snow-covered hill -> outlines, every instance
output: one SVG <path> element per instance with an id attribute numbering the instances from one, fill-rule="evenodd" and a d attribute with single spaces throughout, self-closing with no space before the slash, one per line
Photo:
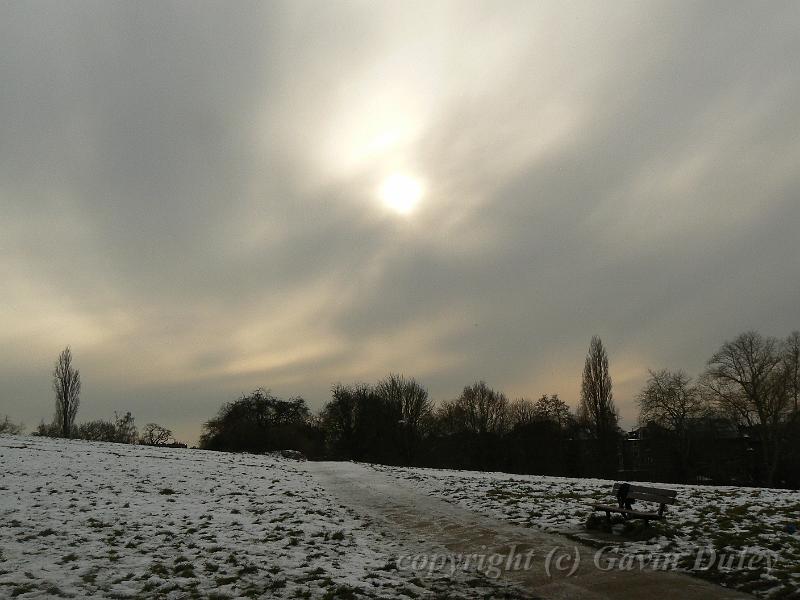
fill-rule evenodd
<path id="1" fill-rule="evenodd" d="M 473 572 L 429 572 L 422 574 L 398 568 L 399 557 L 437 547 L 438 539 L 388 524 L 354 500 L 337 500 L 325 486 L 325 474 L 339 463 L 308 465 L 279 457 L 0 435 L 0 598 L 219 598 L 439 598 L 524 597 L 511 581 L 495 580 Z M 672 485 L 679 490 L 678 505 L 669 512 L 668 520 L 644 532 L 633 526 L 617 526 L 614 533 L 589 533 L 625 554 L 654 556 L 677 554 L 686 558 L 679 566 L 691 572 L 699 548 L 711 549 L 721 556 L 745 552 L 748 556 L 769 555 L 775 559 L 754 569 L 724 568 L 702 573 L 720 582 L 767 597 L 790 597 L 800 589 L 800 534 L 790 532 L 800 518 L 800 493 L 782 490 Z M 468 530 L 475 512 L 536 530 L 586 536 L 587 507 L 593 500 L 608 500 L 611 481 L 575 479 L 350 464 L 370 490 L 387 490 L 409 501 L 427 519 L 425 495 L 440 499 L 438 507 L 464 506 L 459 515 Z"/>
<path id="2" fill-rule="evenodd" d="M 421 580 L 396 570 L 397 541 L 375 529 L 346 507 L 327 497 L 300 463 L 276 457 L 0 435 L 0 597 L 35 598 L 73 597 L 124 598 L 333 598 L 447 596 L 476 599 L 499 589 L 499 584 L 488 579 L 432 577 Z"/>

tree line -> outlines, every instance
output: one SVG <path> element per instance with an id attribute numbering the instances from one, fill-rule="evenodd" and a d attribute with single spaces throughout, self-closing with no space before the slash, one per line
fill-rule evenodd
<path id="1" fill-rule="evenodd" d="M 311 413 L 302 397 L 281 400 L 262 388 L 222 407 L 217 416 L 204 424 L 201 447 L 220 450 L 253 451 L 291 449 L 303 452 L 310 457 L 444 468 L 487 470 L 549 475 L 637 478 L 661 481 L 800 486 L 800 418 L 798 397 L 800 390 L 800 333 L 794 332 L 783 340 L 748 331 L 723 344 L 708 361 L 705 370 L 694 380 L 681 370 L 653 370 L 637 398 L 639 411 L 638 428 L 628 433 L 620 428 L 607 352 L 600 338 L 593 336 L 585 359 L 578 406 L 574 412 L 556 393 L 534 399 L 512 399 L 480 380 L 464 387 L 458 397 L 435 404 L 422 384 L 401 374 L 391 374 L 375 383 L 335 384 L 330 398 L 318 414 Z"/>
<path id="2" fill-rule="evenodd" d="M 707 361 L 704 371 L 694 378 L 680 370 L 654 369 L 636 399 L 639 410 L 638 427 L 630 433 L 620 429 L 607 351 L 599 337 L 592 337 L 584 362 L 579 401 L 575 412 L 555 393 L 534 399 L 511 399 L 482 380 L 466 385 L 457 397 L 435 404 L 423 384 L 401 374 L 391 374 L 374 383 L 335 384 L 325 405 L 315 415 L 301 396 L 282 400 L 263 387 L 225 404 L 203 426 L 199 447 L 212 450 L 262 452 L 277 450 L 297 450 L 312 458 L 551 475 L 640 478 L 660 481 L 730 483 L 800 487 L 800 331 L 781 339 L 750 331 L 724 343 Z M 81 387 L 80 372 L 74 368 L 69 346 L 60 355 L 54 369 L 55 415 L 51 424 L 40 423 L 37 434 L 102 441 L 162 445 L 174 443 L 170 430 L 150 422 L 140 435 L 130 413 L 75 425 Z M 7 417 L 0 424 L 0 433 L 20 430 Z"/>
<path id="3" fill-rule="evenodd" d="M 199 444 L 206 449 L 257 452 L 285 449 L 299 450 L 312 458 L 465 469 L 495 470 L 556 475 L 612 475 L 617 471 L 618 414 L 613 400 L 607 355 L 600 338 L 594 337 L 591 342 L 584 372 L 580 406 L 576 414 L 557 394 L 544 395 L 535 400 L 520 398 L 512 400 L 482 380 L 466 386 L 456 398 L 435 405 L 422 383 L 400 374 L 391 374 L 375 383 L 335 384 L 331 390 L 331 397 L 318 414 L 312 414 L 302 398 L 281 400 L 262 388 L 224 405 L 216 416 L 204 424 Z"/>
<path id="4" fill-rule="evenodd" d="M 704 477 L 703 472 L 720 471 L 745 483 L 770 486 L 776 484 L 800 488 L 800 332 L 795 331 L 783 339 L 748 331 L 722 345 L 708 361 L 704 372 L 694 379 L 682 371 L 660 370 L 650 372 L 648 381 L 638 397 L 640 412 L 639 445 L 643 447 L 645 466 L 674 481 L 693 481 Z"/>

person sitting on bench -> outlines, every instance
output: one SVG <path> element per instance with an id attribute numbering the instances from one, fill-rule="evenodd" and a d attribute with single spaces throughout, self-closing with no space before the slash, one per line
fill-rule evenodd
<path id="1" fill-rule="evenodd" d="M 631 510 L 634 499 L 627 498 L 630 490 L 630 486 L 628 483 L 624 483 L 619 486 L 617 494 L 618 507 Z"/>

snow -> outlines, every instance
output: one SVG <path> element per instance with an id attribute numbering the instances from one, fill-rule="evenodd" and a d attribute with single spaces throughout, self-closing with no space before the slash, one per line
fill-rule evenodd
<path id="1" fill-rule="evenodd" d="M 473 573 L 420 575 L 397 568 L 398 557 L 425 551 L 440 551 L 436 539 L 394 529 L 343 494 L 331 494 L 325 464 L 311 465 L 273 455 L 252 455 L 0 435 L 0 597 L 39 598 L 67 597 L 128 598 L 297 598 L 496 597 L 510 592 L 506 582 L 490 581 Z M 688 558 L 680 565 L 691 572 L 698 548 L 710 548 L 721 554 L 746 549 L 749 554 L 778 556 L 776 564 L 748 572 L 730 568 L 700 574 L 764 597 L 783 597 L 800 589 L 800 535 L 785 530 L 800 519 L 800 492 L 750 488 L 668 485 L 678 490 L 678 505 L 670 509 L 667 520 L 649 532 L 589 533 L 627 553 L 679 554 Z M 460 507 L 503 522 L 585 539 L 590 502 L 609 499 L 610 481 L 362 465 L 376 476 L 369 489 L 374 496 L 391 487 L 392 501 L 416 506 L 421 515 L 436 518 L 425 496 Z"/>
<path id="2" fill-rule="evenodd" d="M 395 536 L 391 536 L 326 494 L 302 463 L 275 456 L 238 454 L 2 435 L 0 443 L 0 597 L 37 598 L 69 597 L 128 598 L 259 598 L 347 598 L 442 597 L 445 593 L 461 598 L 483 597 L 496 584 L 486 579 L 473 586 L 474 579 L 417 578 L 396 568 L 397 557 L 406 551 Z"/>
<path id="3" fill-rule="evenodd" d="M 590 505 L 595 501 L 613 502 L 610 492 L 613 481 L 599 479 L 535 476 L 450 470 L 393 467 L 370 465 L 374 469 L 407 481 L 418 491 L 507 522 L 611 545 L 627 554 L 649 554 L 657 558 L 677 554 L 683 559 L 679 564 L 685 570 L 764 597 L 768 597 L 800 592 L 800 534 L 787 532 L 786 526 L 800 523 L 800 492 L 789 490 L 648 483 L 641 484 L 678 490 L 677 505 L 669 508 L 666 521 L 653 524 L 651 529 L 644 532 L 640 521 L 631 523 L 629 532 L 618 535 L 587 532 L 586 521 L 592 512 Z M 748 571 L 721 568 L 703 572 L 708 560 L 694 565 L 700 548 L 716 551 L 717 556 L 730 555 L 762 558 L 758 568 Z"/>

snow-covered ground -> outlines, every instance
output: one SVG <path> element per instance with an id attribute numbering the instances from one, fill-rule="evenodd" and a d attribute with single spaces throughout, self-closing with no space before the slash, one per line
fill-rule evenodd
<path id="1" fill-rule="evenodd" d="M 434 572 L 422 577 L 396 568 L 397 559 L 437 540 L 416 540 L 363 512 L 357 513 L 326 493 L 320 473 L 297 462 L 276 457 L 0 435 L 0 597 L 39 598 L 352 598 L 443 597 L 466 598 L 521 596 L 504 582 L 462 572 L 454 578 Z M 770 567 L 713 569 L 702 575 L 766 597 L 800 597 L 800 535 L 786 530 L 800 520 L 800 492 L 727 487 L 671 486 L 679 490 L 678 505 L 670 510 L 667 521 L 647 531 L 635 526 L 615 526 L 615 533 L 589 532 L 598 540 L 618 546 L 625 554 L 683 555 L 682 567 L 691 572 L 699 547 L 727 556 L 745 549 L 748 556 L 767 555 L 777 558 Z M 610 481 L 364 465 L 393 478 L 403 493 L 425 494 L 504 521 L 568 535 L 585 535 L 590 502 L 609 499 Z"/>
<path id="2" fill-rule="evenodd" d="M 651 484 L 678 490 L 678 503 L 669 510 L 667 520 L 654 525 L 647 531 L 638 520 L 616 526 L 613 533 L 587 532 L 600 543 L 612 545 L 627 554 L 660 557 L 679 555 L 681 569 L 763 597 L 800 597 L 800 532 L 791 533 L 792 527 L 800 527 L 800 492 L 786 490 L 727 487 Z M 407 481 L 419 491 L 494 517 L 518 524 L 570 535 L 587 536 L 586 522 L 592 512 L 589 506 L 596 501 L 615 503 L 609 492 L 613 482 L 605 480 L 531 476 L 448 470 L 401 468 L 371 465 L 375 469 Z M 742 555 L 745 559 L 745 569 L 739 568 Z"/>
<path id="3" fill-rule="evenodd" d="M 69 597 L 82 598 L 345 598 L 448 597 L 465 598 L 500 597 L 500 583 L 473 575 L 452 579 L 443 576 L 420 579 L 396 569 L 395 562 L 402 549 L 397 538 L 379 529 L 326 495 L 302 464 L 276 457 L 0 435 L 0 597 L 37 598 Z"/>

